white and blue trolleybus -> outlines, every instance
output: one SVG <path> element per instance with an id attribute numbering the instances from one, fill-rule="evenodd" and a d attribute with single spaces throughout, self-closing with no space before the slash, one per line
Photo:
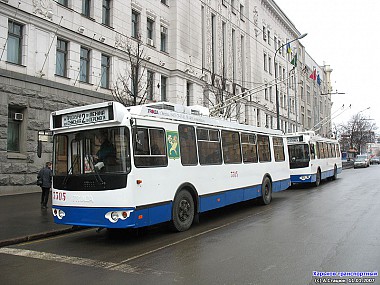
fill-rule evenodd
<path id="1" fill-rule="evenodd" d="M 126 107 L 116 102 L 106 102 L 56 111 L 51 114 L 51 126 L 54 136 L 52 207 L 55 222 L 61 224 L 109 228 L 137 228 L 170 221 L 175 231 L 183 231 L 189 228 L 199 213 L 247 200 L 261 197 L 262 204 L 270 204 L 273 192 L 284 190 L 290 186 L 290 174 L 286 138 L 279 131 L 244 125 L 208 116 L 208 109 L 203 107 L 188 107 L 167 103 L 163 103 Z"/>
<path id="2" fill-rule="evenodd" d="M 342 172 L 342 164 L 339 144 L 337 140 L 325 138 L 315 134 L 312 130 L 311 131 L 303 132 L 289 134 L 287 136 L 288 149 L 290 162 L 291 182 L 295 184 L 298 183 L 309 183 L 319 187 L 321 180 L 330 178 L 334 181 L 336 179 L 338 174 Z"/>

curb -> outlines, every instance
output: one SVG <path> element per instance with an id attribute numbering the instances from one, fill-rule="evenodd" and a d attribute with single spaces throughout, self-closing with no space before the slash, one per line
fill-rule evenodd
<path id="1" fill-rule="evenodd" d="M 84 229 L 87 227 L 77 226 L 73 226 L 70 228 L 68 228 L 60 230 L 56 230 L 35 234 L 34 234 L 22 237 L 18 237 L 0 241 L 0 247 L 4 247 L 6 246 L 13 245 L 30 241 L 33 241 L 45 238 L 64 234 L 79 231 Z"/>

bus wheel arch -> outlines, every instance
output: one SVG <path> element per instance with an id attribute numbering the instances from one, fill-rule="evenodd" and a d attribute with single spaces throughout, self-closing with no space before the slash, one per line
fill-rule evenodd
<path id="1" fill-rule="evenodd" d="M 261 192 L 262 194 L 261 199 L 261 203 L 264 205 L 269 205 L 272 199 L 273 185 L 272 180 L 269 174 L 265 174 L 262 181 L 261 188 Z"/>
<path id="2" fill-rule="evenodd" d="M 184 183 L 177 190 L 173 200 L 172 207 L 172 213 L 171 228 L 175 231 L 179 232 L 188 230 L 191 226 L 193 222 L 198 220 L 198 213 L 199 203 L 198 194 L 194 186 L 188 183 Z"/>

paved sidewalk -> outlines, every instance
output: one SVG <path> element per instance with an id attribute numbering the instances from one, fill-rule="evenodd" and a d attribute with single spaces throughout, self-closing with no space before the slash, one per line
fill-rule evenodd
<path id="1" fill-rule="evenodd" d="M 72 231 L 79 228 L 65 225 L 59 225 L 54 223 L 51 208 L 51 194 L 49 198 L 48 209 L 42 210 L 40 207 L 40 202 L 41 192 L 32 193 L 11 195 L 0 196 L 0 247 L 41 238 Z"/>

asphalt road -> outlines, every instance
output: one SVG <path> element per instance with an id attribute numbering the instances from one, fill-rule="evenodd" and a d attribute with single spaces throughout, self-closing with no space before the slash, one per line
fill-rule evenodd
<path id="1" fill-rule="evenodd" d="M 199 224 L 195 224 L 189 231 L 182 233 L 172 233 L 164 226 L 150 228 L 141 233 L 126 231 L 109 233 L 105 230 L 98 233 L 91 229 L 9 247 L 0 248 L 0 284 L 137 284 L 315 284 L 322 280 L 312 275 L 316 272 L 380 272 L 380 164 L 364 169 L 345 169 L 336 181 L 324 182 L 317 188 L 294 188 L 275 194 L 272 203 L 267 206 L 261 206 L 255 201 L 225 208 L 202 215 Z M 368 277 L 354 280 L 347 277 L 338 277 L 347 281 L 373 281 L 373 284 L 380 284 L 380 277 Z"/>

